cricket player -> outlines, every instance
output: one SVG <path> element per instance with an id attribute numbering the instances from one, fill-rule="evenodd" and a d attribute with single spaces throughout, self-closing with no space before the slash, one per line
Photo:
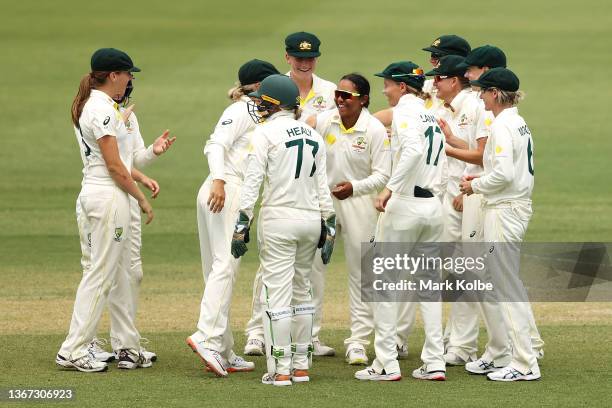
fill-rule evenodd
<path id="1" fill-rule="evenodd" d="M 310 293 L 310 274 L 317 246 L 322 247 L 321 254 L 324 264 L 330 260 L 335 234 L 335 216 L 326 176 L 325 146 L 322 138 L 314 129 L 296 119 L 299 103 L 299 91 L 294 82 L 285 75 L 273 75 L 266 78 L 259 89 L 249 95 L 258 99 L 258 110 L 266 121 L 255 129 L 253 137 L 253 151 L 250 155 L 239 207 L 239 212 L 232 242 L 232 254 L 238 258 L 246 252 L 250 226 L 254 216 L 253 209 L 258 198 L 260 185 L 265 180 L 257 233 L 263 287 L 261 296 L 265 308 L 263 316 L 267 363 L 267 372 L 262 378 L 262 383 L 284 386 L 297 382 L 308 382 L 312 345 L 312 326 L 314 310 Z"/>
<path id="2" fill-rule="evenodd" d="M 130 196 L 130 228 L 129 245 L 130 249 L 129 278 L 129 285 L 124 287 L 114 284 L 109 294 L 109 309 L 111 313 L 111 345 L 114 352 L 110 353 L 102 348 L 108 341 L 96 338 L 89 345 L 89 351 L 98 361 L 109 362 L 119 358 L 119 353 L 122 348 L 118 338 L 114 333 L 114 328 L 123 324 L 121 318 L 126 315 L 123 310 L 127 310 L 127 316 L 135 322 L 138 304 L 138 294 L 143 275 L 141 255 L 141 224 L 140 209 L 136 200 Z M 133 81 L 129 81 L 124 95 L 120 98 L 114 99 L 118 105 L 128 132 L 133 143 L 134 157 L 134 166 L 131 173 L 134 180 L 138 182 L 151 191 L 153 200 L 157 197 L 160 191 L 157 181 L 148 177 L 135 167 L 142 169 L 168 150 L 175 141 L 176 137 L 170 138 L 169 131 L 165 131 L 153 144 L 146 148 L 140 130 L 136 115 L 133 111 L 134 105 L 128 106 L 133 89 Z M 156 361 L 158 355 L 142 346 L 149 340 L 141 338 L 140 343 L 140 351 L 147 360 Z M 76 140 L 80 143 L 80 132 L 75 127 Z M 85 154 L 80 152 L 84 163 L 86 159 Z M 87 245 L 87 241 L 80 244 Z M 125 308 L 126 303 L 130 306 Z"/>
<path id="3" fill-rule="evenodd" d="M 334 92 L 336 85 L 319 77 L 314 73 L 321 53 L 320 48 L 321 42 L 316 35 L 306 32 L 296 32 L 287 36 L 285 40 L 285 59 L 291 68 L 287 74 L 295 82 L 299 89 L 301 114 L 298 120 L 305 121 L 312 116 L 335 108 L 334 99 Z M 264 355 L 262 319 L 261 321 L 262 306 L 260 302 L 261 280 L 261 268 L 256 273 L 254 281 L 252 307 L 252 315 L 246 329 L 247 341 L 244 352 L 247 355 Z M 325 277 L 321 269 L 316 269 L 311 276 L 311 282 L 313 294 L 313 301 L 316 311 L 313 330 L 314 356 L 335 356 L 335 350 L 321 342 L 318 338 L 322 322 L 322 308 Z"/>
<path id="4" fill-rule="evenodd" d="M 99 320 L 106 305 L 111 287 L 115 284 L 120 287 L 129 287 L 129 277 L 130 195 L 136 199 L 140 208 L 147 214 L 147 224 L 153 220 L 153 209 L 130 175 L 133 159 L 133 143 L 126 126 L 114 100 L 125 94 L 127 84 L 133 77 L 132 73 L 140 71 L 125 52 L 112 48 L 103 48 L 96 51 L 91 57 L 91 72 L 82 79 L 72 107 L 72 122 L 81 135 L 81 145 L 84 162 L 82 188 L 77 201 L 77 219 L 81 241 L 83 274 L 77 293 L 69 332 L 56 357 L 56 363 L 62 367 L 87 372 L 105 371 L 108 367 L 106 363 L 97 361 L 88 351 L 88 345 L 94 338 Z M 151 362 L 140 353 L 140 337 L 133 320 L 126 311 L 121 325 L 115 325 L 117 339 L 121 346 L 118 368 L 151 367 Z M 129 299 L 125 298 L 122 306 L 127 309 Z"/>
<path id="5" fill-rule="evenodd" d="M 435 117 L 426 110 L 422 88 L 425 78 L 422 69 L 410 61 L 391 63 L 384 71 L 376 75 L 384 78 L 384 92 L 393 110 L 391 145 L 393 164 L 390 180 L 375 201 L 375 208 L 382 213 L 378 223 L 375 242 L 399 242 L 410 243 L 439 241 L 443 227 L 441 202 L 436 195 L 442 188 L 441 164 L 445 159 L 443 136 L 437 125 Z M 376 358 L 371 366 L 354 374 L 357 379 L 379 381 L 396 381 L 401 379 L 396 342 L 397 320 L 399 304 L 395 302 L 373 302 Z M 441 320 L 442 308 L 440 301 L 419 302 L 425 326 L 425 342 L 421 356 L 424 364 L 412 372 L 414 378 L 425 380 L 445 380 L 445 365 L 443 357 L 442 326 Z"/>
<path id="6" fill-rule="evenodd" d="M 375 231 L 378 215 L 373 203 L 377 193 L 385 186 L 389 178 L 391 166 L 390 144 L 384 126 L 370 114 L 367 108 L 369 104 L 370 85 L 366 78 L 358 74 L 352 73 L 342 77 L 335 92 L 335 103 L 338 108 L 309 118 L 307 123 L 316 129 L 318 133 L 324 136 L 326 147 L 327 177 L 337 218 L 337 232 L 343 236 L 345 255 L 348 273 L 349 303 L 351 326 L 350 336 L 344 341 L 346 347 L 345 360 L 351 365 L 366 365 L 368 361 L 366 349 L 370 342 L 369 337 L 373 330 L 372 311 L 370 305 L 361 301 L 361 243 L 369 242 Z M 317 256 L 313 268 L 313 275 L 324 276 L 326 268 Z"/>
<path id="7" fill-rule="evenodd" d="M 531 198 L 534 182 L 534 146 L 531 133 L 523 118 L 519 114 L 516 106 L 522 95 L 519 89 L 519 79 L 513 72 L 505 68 L 492 68 L 470 83 L 481 88 L 480 98 L 484 101 L 485 109 L 492 112 L 495 118 L 491 127 L 491 134 L 483 155 L 484 173 L 481 177 L 466 177 L 460 186 L 462 192 L 468 195 L 476 193 L 484 196 L 484 241 L 488 243 L 520 243 L 523 239 L 532 213 Z M 471 364 L 487 371 L 487 379 L 497 381 L 532 381 L 541 377 L 536 353 L 533 348 L 530 330 L 531 311 L 529 302 L 509 299 L 511 286 L 519 294 L 527 295 L 518 274 L 519 259 L 507 259 L 501 250 L 492 245 L 488 262 L 494 280 L 505 297 L 500 304 L 501 314 L 512 344 L 512 361 L 502 368 L 482 358 Z"/>
<path id="8" fill-rule="evenodd" d="M 232 292 L 240 261 L 231 256 L 230 248 L 235 221 L 238 215 L 240 195 L 246 168 L 246 159 L 252 144 L 252 134 L 256 124 L 251 118 L 248 105 L 250 99 L 247 94 L 257 89 L 263 79 L 278 72 L 273 65 L 265 61 L 254 59 L 242 65 L 238 71 L 239 85 L 230 91 L 229 95 L 233 102 L 222 114 L 204 149 L 208 161 L 210 172 L 199 191 L 197 199 L 197 213 L 203 273 L 205 285 L 196 332 L 187 338 L 187 343 L 201 358 L 209 369 L 218 376 L 225 377 L 231 372 L 253 371 L 254 363 L 246 361 L 232 351 L 234 342 L 229 319 Z"/>

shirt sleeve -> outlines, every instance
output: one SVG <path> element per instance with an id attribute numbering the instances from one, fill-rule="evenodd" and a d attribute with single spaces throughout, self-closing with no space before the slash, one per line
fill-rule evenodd
<path id="1" fill-rule="evenodd" d="M 369 132 L 371 131 L 370 157 L 371 161 L 371 175 L 364 179 L 351 181 L 353 188 L 353 194 L 355 196 L 373 193 L 380 191 L 388 181 L 391 173 L 391 166 L 392 162 L 390 146 L 390 142 L 386 130 L 382 124 L 378 123 L 378 120 L 373 117 L 371 119 Z"/>
<path id="2" fill-rule="evenodd" d="M 133 112 L 128 118 L 130 125 L 133 129 L 133 161 L 134 167 L 141 169 L 152 163 L 157 157 L 153 151 L 153 144 L 146 149 L 145 144 L 139 129 L 139 125 L 135 114 Z"/>
<path id="3" fill-rule="evenodd" d="M 326 170 L 326 153 L 324 141 L 319 137 L 319 141 L 320 147 L 315 157 L 316 170 L 314 175 L 317 188 L 319 204 L 322 218 L 326 219 L 335 213 L 330 191 L 328 186 Z"/>
<path id="4" fill-rule="evenodd" d="M 224 111 L 215 128 L 204 148 L 204 153 L 207 157 L 211 176 L 214 179 L 224 179 L 225 165 L 224 160 L 225 156 L 225 152 L 231 148 L 236 139 L 248 131 L 253 124 L 253 122 L 248 113 L 246 102 L 239 101 L 231 105 Z"/>
<path id="5" fill-rule="evenodd" d="M 512 135 L 510 131 L 506 126 L 496 128 L 489 139 L 488 143 L 492 143 L 491 147 L 493 156 L 491 171 L 484 175 L 473 180 L 471 185 L 473 192 L 488 195 L 498 192 L 511 183 L 514 178 L 515 173 L 513 159 L 513 154 Z"/>
<path id="6" fill-rule="evenodd" d="M 265 134 L 256 128 L 253 135 L 253 150 L 249 154 L 247 160 L 248 160 L 244 183 L 242 188 L 240 202 L 240 210 L 245 212 L 251 220 L 253 217 L 253 210 L 259 195 L 260 187 L 266 173 L 268 162 L 268 155 L 269 143 Z"/>
<path id="7" fill-rule="evenodd" d="M 117 137 L 118 133 L 119 121 L 122 120 L 121 115 L 111 105 L 105 106 L 93 113 L 90 126 L 95 139 L 97 140 L 107 135 Z"/>
<path id="8" fill-rule="evenodd" d="M 423 138 L 421 137 L 418 124 L 420 119 L 416 116 L 407 112 L 394 109 L 393 119 L 396 129 L 401 152 L 396 166 L 387 184 L 387 188 L 393 192 L 401 188 L 409 174 L 415 170 L 423 154 Z"/>

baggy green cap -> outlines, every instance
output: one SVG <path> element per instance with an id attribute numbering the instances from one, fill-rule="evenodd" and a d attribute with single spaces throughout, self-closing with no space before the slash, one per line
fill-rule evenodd
<path id="1" fill-rule="evenodd" d="M 281 73 L 269 62 L 257 59 L 254 59 L 247 62 L 240 67 L 238 74 L 239 81 L 241 85 L 247 85 L 256 83 L 261 81 L 270 75 Z"/>
<path id="2" fill-rule="evenodd" d="M 131 58 L 123 51 L 113 48 L 101 48 L 94 52 L 91 58 L 91 70 L 94 71 L 111 71 L 109 72 L 117 71 L 140 72 L 141 70 L 134 66 Z"/>
<path id="3" fill-rule="evenodd" d="M 382 72 L 374 74 L 376 76 L 392 80 L 398 82 L 403 82 L 418 90 L 422 90 L 425 78 L 423 71 L 418 65 L 410 61 L 401 61 L 392 63 L 385 68 Z"/>
<path id="4" fill-rule="evenodd" d="M 507 65 L 506 56 L 500 48 L 489 45 L 483 45 L 485 46 L 478 47 L 471 51 L 463 63 L 466 68 L 470 66 L 485 67 L 494 68 L 501 67 L 505 68 Z"/>
<path id="5" fill-rule="evenodd" d="M 464 39 L 456 35 L 442 35 L 433 41 L 430 46 L 423 48 L 423 50 L 443 56 L 446 55 L 459 55 L 465 57 L 468 55 L 471 50 L 469 43 Z"/>
<path id="6" fill-rule="evenodd" d="M 478 80 L 470 81 L 471 85 L 477 86 L 484 90 L 488 88 L 494 87 L 504 91 L 515 92 L 519 89 L 519 85 L 520 83 L 518 78 L 510 69 L 499 67 L 498 68 L 494 68 L 487 71 L 480 76 Z"/>
<path id="7" fill-rule="evenodd" d="M 321 54 L 319 50 L 321 42 L 316 35 L 306 32 L 296 32 L 287 36 L 285 40 L 286 51 L 288 55 L 296 57 L 306 58 L 319 57 Z"/>
<path id="8" fill-rule="evenodd" d="M 462 64 L 465 58 L 457 55 L 447 55 L 440 58 L 438 66 L 424 75 L 429 76 L 433 76 L 437 75 L 444 76 L 458 76 L 462 77 L 465 73 L 466 69 Z"/>

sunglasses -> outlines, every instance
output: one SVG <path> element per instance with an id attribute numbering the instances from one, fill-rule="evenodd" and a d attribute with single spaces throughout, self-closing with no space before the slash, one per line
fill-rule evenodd
<path id="1" fill-rule="evenodd" d="M 431 59 L 438 59 L 442 58 L 443 55 L 441 54 L 435 53 L 431 53 Z"/>
<path id="2" fill-rule="evenodd" d="M 438 82 L 445 79 L 452 78 L 454 77 L 452 76 L 436 75 L 434 77 L 434 81 L 437 82 Z"/>
<path id="3" fill-rule="evenodd" d="M 412 73 L 392 74 L 391 76 L 392 78 L 396 78 L 408 76 L 413 76 L 420 77 L 424 76 L 424 70 L 421 68 L 416 68 L 412 70 Z"/>
<path id="4" fill-rule="evenodd" d="M 354 98 L 355 97 L 359 97 L 362 95 L 361 94 L 354 92 L 346 90 L 334 90 L 335 98 L 341 98 L 345 100 Z"/>

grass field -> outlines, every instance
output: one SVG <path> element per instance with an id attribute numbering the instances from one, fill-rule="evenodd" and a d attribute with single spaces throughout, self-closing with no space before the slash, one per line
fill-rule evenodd
<path id="1" fill-rule="evenodd" d="M 258 384 L 265 362 L 257 358 L 257 372 L 219 380 L 206 373 L 183 341 L 195 326 L 203 286 L 195 221 L 195 196 L 208 171 L 201 149 L 227 100 L 223 96 L 235 80 L 238 66 L 250 58 L 266 59 L 285 70 L 283 40 L 287 33 L 302 30 L 316 32 L 324 43 L 317 73 L 333 82 L 347 72 L 358 71 L 372 79 L 372 110 L 384 107 L 381 81 L 372 75 L 394 60 L 409 59 L 426 66 L 428 54 L 419 50 L 441 34 L 454 32 L 467 38 L 473 46 L 489 43 L 503 48 L 528 97 L 519 107 L 534 134 L 536 181 L 533 219 L 526 239 L 533 241 L 612 241 L 612 194 L 609 162 L 612 140 L 607 124 L 612 86 L 611 67 L 612 7 L 606 0 L 538 2 L 528 0 L 415 3 L 392 1 L 312 1 L 298 5 L 281 1 L 253 2 L 144 1 L 95 3 L 70 1 L 0 1 L 0 43 L 3 54 L 0 66 L 0 122 L 3 126 L 0 154 L 0 345 L 0 387 L 49 386 L 75 387 L 78 406 L 207 406 L 215 404 L 253 406 L 378 406 L 431 403 L 459 406 L 609 406 L 612 354 L 612 307 L 609 303 L 539 304 L 534 307 L 546 345 L 542 382 L 523 384 L 491 384 L 452 367 L 446 384 L 421 383 L 408 378 L 397 384 L 361 384 L 351 378 L 354 370 L 343 364 L 341 357 L 315 360 L 312 384 L 283 391 Z M 73 204 L 80 188 L 81 164 L 69 119 L 69 107 L 93 50 L 109 46 L 126 50 L 143 71 L 136 77 L 134 99 L 142 132 L 148 143 L 168 127 L 178 140 L 170 153 L 147 171 L 162 184 L 161 197 L 153 203 L 157 219 L 144 229 L 144 277 L 138 326 L 161 358 L 153 369 L 90 375 L 59 371 L 52 360 L 67 330 L 81 267 Z M 349 315 L 342 250 L 338 250 L 328 274 L 323 339 L 341 351 Z M 256 247 L 252 244 L 238 279 L 232 311 L 239 351 L 245 339 L 241 332 L 250 311 L 250 289 L 256 265 Z M 423 330 L 417 330 L 411 342 L 411 358 L 401 366 L 405 376 L 417 366 Z M 108 332 L 108 322 L 104 319 L 99 332 Z"/>

